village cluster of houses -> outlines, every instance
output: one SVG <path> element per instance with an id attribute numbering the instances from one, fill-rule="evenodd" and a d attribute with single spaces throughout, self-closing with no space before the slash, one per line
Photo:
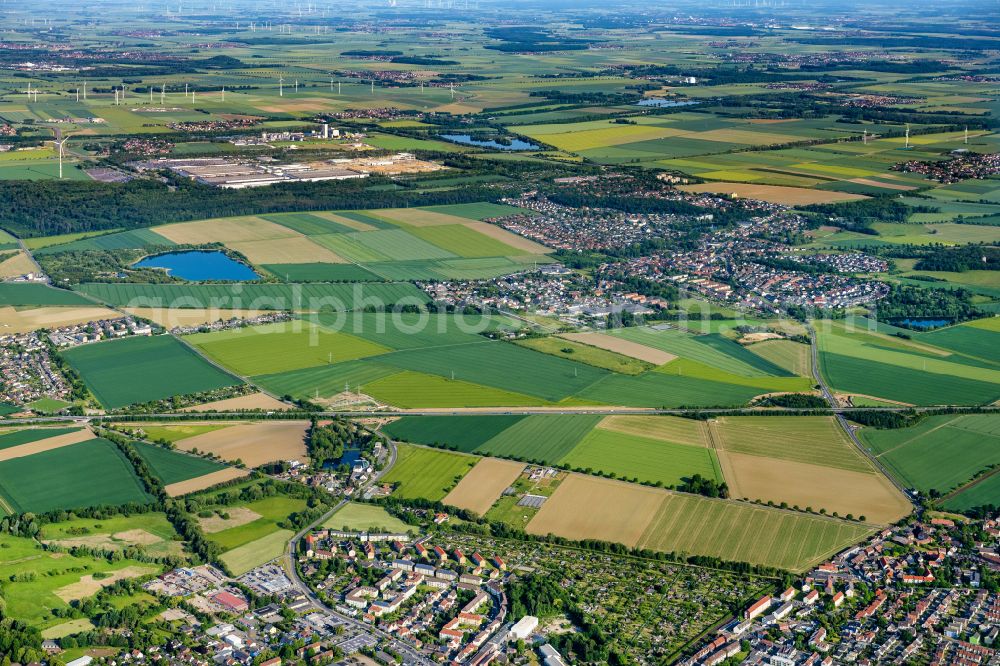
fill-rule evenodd
<path id="1" fill-rule="evenodd" d="M 54 366 L 47 347 L 37 331 L 24 334 L 0 335 L 0 403 L 11 405 L 24 405 L 43 398 L 66 399 L 70 394 L 71 388 L 62 375 Z"/>
<path id="2" fill-rule="evenodd" d="M 980 588 L 984 571 L 1000 571 L 995 545 L 1000 529 L 995 520 L 984 523 L 993 543 L 976 544 L 976 555 L 962 554 L 953 519 L 935 517 L 882 531 L 865 544 L 848 549 L 805 575 L 801 582 L 777 595 L 765 595 L 746 607 L 740 618 L 720 628 L 717 634 L 682 662 L 687 666 L 715 666 L 740 654 L 745 665 L 812 666 L 846 663 L 871 664 L 898 664 L 915 658 L 929 664 L 1000 664 L 1000 595 Z"/>
<path id="3" fill-rule="evenodd" d="M 325 529 L 306 535 L 305 562 L 338 558 L 352 563 L 361 570 L 380 573 L 372 583 L 358 583 L 358 576 L 339 579 L 332 575 L 315 586 L 340 601 L 339 610 L 376 626 L 393 636 L 407 641 L 439 660 L 446 659 L 452 663 L 484 666 L 499 654 L 508 641 L 524 632 L 525 623 L 515 630 L 507 624 L 508 605 L 502 582 L 508 564 L 498 556 L 487 557 L 478 552 L 467 554 L 456 548 L 449 550 L 419 539 L 410 543 L 408 534 L 356 533 Z M 437 642 L 426 642 L 430 635 Z M 469 599 L 460 604 L 462 596 Z"/>
<path id="4" fill-rule="evenodd" d="M 53 344 L 61 348 L 72 347 L 108 339 L 120 338 L 132 335 L 139 336 L 149 336 L 153 334 L 153 328 L 149 323 L 128 317 L 94 321 L 50 329 L 48 336 Z"/>

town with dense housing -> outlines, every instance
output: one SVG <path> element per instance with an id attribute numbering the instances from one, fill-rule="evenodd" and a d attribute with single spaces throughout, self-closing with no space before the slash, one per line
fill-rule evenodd
<path id="1" fill-rule="evenodd" d="M 331 4 L 117 2 L 67 6 L 45 1 L 0 6 L 0 666 L 779 666 L 1000 664 L 1000 12 L 963 0 L 900 6 L 880 1 L 709 3 L 360 0 Z"/>

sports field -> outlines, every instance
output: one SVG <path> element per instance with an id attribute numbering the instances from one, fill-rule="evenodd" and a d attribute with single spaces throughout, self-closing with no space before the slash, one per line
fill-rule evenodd
<path id="1" fill-rule="evenodd" d="M 435 501 L 442 500 L 448 493 L 476 463 L 479 458 L 407 445 L 398 445 L 397 462 L 382 479 L 385 483 L 396 484 L 395 495 L 405 499 L 423 498 Z"/>
<path id="2" fill-rule="evenodd" d="M 93 439 L 28 456 L 0 462 L 0 500 L 16 513 L 28 512 L 41 513 L 55 510 L 102 505 L 117 505 L 132 502 L 143 503 L 152 501 L 134 472 L 132 466 L 115 445 L 105 439 Z"/>
<path id="3" fill-rule="evenodd" d="M 926 417 L 918 424 L 909 428 L 881 430 L 866 427 L 860 430 L 860 438 L 878 458 L 905 486 L 915 488 L 925 493 L 934 490 L 944 494 L 961 486 L 978 473 L 991 465 L 1000 463 L 1000 416 L 989 414 L 969 414 L 965 415 L 938 415 Z"/>
<path id="4" fill-rule="evenodd" d="M 64 352 L 65 359 L 81 376 L 87 387 L 104 407 L 113 409 L 144 402 L 206 391 L 239 384 L 239 380 L 210 364 L 172 336 L 161 335 L 150 337 L 133 337 L 78 346 Z"/>

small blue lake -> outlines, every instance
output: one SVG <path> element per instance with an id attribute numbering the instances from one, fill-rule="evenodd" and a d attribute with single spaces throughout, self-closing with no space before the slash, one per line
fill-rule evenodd
<path id="1" fill-rule="evenodd" d="M 456 143 L 500 150 L 508 151 L 541 150 L 540 146 L 518 139 L 510 138 L 508 143 L 500 143 L 492 139 L 488 140 L 481 140 L 473 139 L 472 135 L 466 134 L 441 134 L 441 138 Z"/>
<path id="2" fill-rule="evenodd" d="M 637 102 L 637 106 L 642 106 L 662 108 L 667 108 L 691 106 L 699 104 L 699 101 L 687 101 L 671 100 L 660 98 L 647 98 Z"/>
<path id="3" fill-rule="evenodd" d="M 354 463 L 361 459 L 361 450 L 346 448 L 340 458 L 335 461 L 330 461 L 324 464 L 324 469 L 335 469 L 342 465 L 353 467 Z"/>
<path id="4" fill-rule="evenodd" d="M 232 259 L 222 251 L 193 251 L 173 252 L 147 257 L 136 263 L 133 267 L 144 268 L 164 268 L 171 276 L 192 281 L 249 281 L 259 279 L 258 275 L 248 266 Z"/>
<path id="5" fill-rule="evenodd" d="M 949 319 L 904 319 L 893 322 L 894 325 L 912 329 L 925 330 L 940 328 L 954 323 Z"/>

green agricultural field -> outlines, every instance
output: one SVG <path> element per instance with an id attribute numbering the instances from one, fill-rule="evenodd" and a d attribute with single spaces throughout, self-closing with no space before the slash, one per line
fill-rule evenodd
<path id="1" fill-rule="evenodd" d="M 974 358 L 989 362 L 1000 368 L 1000 331 L 988 328 L 977 321 L 965 324 L 946 327 L 917 336 L 918 340 Z"/>
<path id="2" fill-rule="evenodd" d="M 352 232 L 351 228 L 320 216 L 304 212 L 298 213 L 285 213 L 261 216 L 262 218 L 276 223 L 294 231 L 308 236 L 335 233 Z"/>
<path id="3" fill-rule="evenodd" d="M 600 421 L 602 417 L 594 415 L 533 415 L 524 418 L 478 447 L 475 452 L 503 457 L 542 461 L 549 464 L 555 464 L 563 460 L 574 448 Z"/>
<path id="4" fill-rule="evenodd" d="M 141 563 L 131 560 L 122 560 L 111 563 L 106 558 L 48 552 L 32 539 L 0 534 L 0 576 L 3 580 L 3 591 L 5 603 L 5 614 L 25 622 L 31 626 L 43 629 L 64 623 L 66 619 L 53 614 L 53 610 L 66 611 L 70 606 L 58 593 L 65 594 L 68 588 L 79 583 L 82 578 L 98 575 L 108 577 L 118 572 L 135 575 L 160 572 L 160 566 Z"/>
<path id="5" fill-rule="evenodd" d="M 245 376 L 273 374 L 378 355 L 390 350 L 373 342 L 343 333 L 336 333 L 302 320 L 291 321 L 192 335 L 184 338 L 213 360 L 237 374 Z"/>
<path id="6" fill-rule="evenodd" d="M 268 536 L 279 530 L 278 523 L 283 521 L 291 514 L 306 509 L 306 502 L 301 499 L 277 495 L 245 503 L 213 508 L 219 512 L 233 514 L 237 508 L 252 512 L 249 517 L 258 516 L 248 522 L 218 531 L 207 532 L 205 537 L 216 543 L 225 551 L 230 551 Z M 206 500 L 209 510 L 213 509 Z"/>
<path id="7" fill-rule="evenodd" d="M 423 207 L 427 210 L 474 220 L 484 220 L 492 218 L 507 216 L 518 213 L 525 213 L 522 209 L 506 205 L 484 202 L 478 203 L 459 204 Z"/>
<path id="8" fill-rule="evenodd" d="M 146 492 L 129 462 L 113 443 L 103 439 L 95 439 L 0 462 L 0 496 L 16 513 L 31 512 L 38 513 L 100 505 L 113 505 L 151 502 L 153 498 Z"/>
<path id="9" fill-rule="evenodd" d="M 382 365 L 370 360 L 358 360 L 327 366 L 322 366 L 284 373 L 256 376 L 253 380 L 255 384 L 277 395 L 290 395 L 294 397 L 306 398 L 329 397 L 343 392 L 346 386 L 353 391 L 368 387 L 371 382 L 400 373 L 397 369 Z"/>
<path id="10" fill-rule="evenodd" d="M 171 443 L 187 438 L 228 427 L 228 424 L 179 424 L 175 425 L 142 425 L 141 428 L 145 434 L 145 439 L 152 441 L 157 441 L 164 440 Z"/>
<path id="11" fill-rule="evenodd" d="M 670 374 L 654 371 L 637 377 L 612 375 L 586 388 L 576 396 L 583 400 L 618 406 L 653 407 L 704 407 L 745 405 L 755 396 L 775 390 L 770 388 L 737 385 L 678 374 Z M 674 361 L 668 367 L 678 362 Z"/>
<path id="12" fill-rule="evenodd" d="M 608 375 L 607 371 L 583 364 L 558 358 L 502 342 L 484 342 L 472 344 L 402 351 L 375 358 L 380 362 L 406 370 L 436 375 L 532 396 L 550 401 L 556 401 L 569 397 Z"/>
<path id="13" fill-rule="evenodd" d="M 478 407 L 505 406 L 510 407 L 539 406 L 547 403 L 542 399 L 501 389 L 419 372 L 402 371 L 361 386 L 360 390 L 383 403 L 403 408 Z"/>
<path id="14" fill-rule="evenodd" d="M 449 225 L 422 227 L 415 227 L 409 230 L 410 234 L 460 257 L 471 258 L 503 256 L 515 256 L 524 253 L 516 249 L 466 226 L 457 224 Z"/>
<path id="15" fill-rule="evenodd" d="M 48 523 L 43 527 L 40 537 L 43 541 L 54 541 L 66 548 L 78 543 L 100 548 L 119 549 L 138 546 L 148 553 L 155 555 L 179 555 L 183 554 L 182 541 L 164 513 L 160 512 L 150 512 L 95 518 L 79 518 L 73 517 L 67 520 L 53 523 Z"/>
<path id="16" fill-rule="evenodd" d="M 355 502 L 349 502 L 332 516 L 324 523 L 325 527 L 347 531 L 366 531 L 391 532 L 404 534 L 413 531 L 414 527 L 391 515 L 383 507 Z"/>
<path id="17" fill-rule="evenodd" d="M 440 501 L 474 465 L 479 458 L 475 457 L 406 445 L 399 445 L 396 463 L 382 479 L 386 483 L 397 485 L 394 495 L 404 499 L 424 498 L 434 501 Z"/>
<path id="18" fill-rule="evenodd" d="M 1000 398 L 1000 369 L 986 361 L 979 361 L 969 356 L 949 357 L 948 353 L 922 343 L 910 342 L 867 331 L 849 332 L 838 323 L 819 331 L 818 340 L 822 373 L 834 389 L 920 405 L 949 404 L 987 404 Z"/>
<path id="19" fill-rule="evenodd" d="M 283 556 L 289 540 L 293 537 L 293 531 L 282 529 L 229 551 L 220 556 L 220 560 L 228 567 L 233 574 L 238 576 L 279 557 Z"/>
<path id="20" fill-rule="evenodd" d="M 352 264 L 302 263 L 300 264 L 265 264 L 261 266 L 270 273 L 286 282 L 362 282 L 381 281 L 380 277 L 374 273 L 360 266 Z"/>
<path id="21" fill-rule="evenodd" d="M 957 488 L 991 465 L 1000 464 L 1000 416 L 989 414 L 970 414 L 966 415 L 937 415 L 924 418 L 919 424 L 908 428 L 883 430 L 862 427 L 859 434 L 865 444 L 904 486 L 918 489 L 925 493 L 935 490 L 942 494 Z"/>
<path id="22" fill-rule="evenodd" d="M 781 377 L 792 375 L 787 370 L 753 353 L 744 347 L 718 334 L 712 334 L 696 336 L 676 329 L 657 330 L 652 328 L 631 327 L 612 330 L 609 334 L 673 354 L 679 357 L 713 367 L 727 373 L 748 377 L 773 376 Z"/>
<path id="23" fill-rule="evenodd" d="M 72 405 L 72 403 L 52 398 L 41 398 L 25 405 L 35 412 L 46 414 L 55 414 L 60 412 Z"/>
<path id="24" fill-rule="evenodd" d="M 151 472 L 163 485 L 167 485 L 206 475 L 226 468 L 226 466 L 217 462 L 174 451 L 164 447 L 138 442 L 132 443 L 140 456 L 149 467 Z"/>
<path id="25" fill-rule="evenodd" d="M 721 469 L 713 451 L 705 447 L 677 444 L 596 428 L 590 432 L 559 461 L 576 469 L 591 470 L 613 474 L 620 478 L 646 483 L 657 483 L 665 485 L 675 485 L 695 474 L 721 482 L 723 481 Z"/>
<path id="26" fill-rule="evenodd" d="M 86 237 L 61 244 L 46 245 L 36 252 L 41 255 L 72 251 L 107 250 L 134 248 L 166 247 L 175 246 L 174 242 L 148 229 L 134 230 Z"/>
<path id="27" fill-rule="evenodd" d="M 623 374 L 638 375 L 654 368 L 653 364 L 614 352 L 588 345 L 556 337 L 537 337 L 516 341 L 519 345 L 530 349 L 562 358 Z"/>
<path id="28" fill-rule="evenodd" d="M 945 500 L 943 504 L 944 508 L 953 511 L 966 511 L 978 507 L 1000 506 L 1000 475 L 992 474 L 968 486 L 961 491 Z"/>
<path id="29" fill-rule="evenodd" d="M 0 283 L 0 306 L 75 306 L 79 305 L 94 306 L 93 301 L 73 292 L 61 289 L 56 289 L 43 284 L 27 283 Z"/>
<path id="30" fill-rule="evenodd" d="M 59 245 L 97 236 L 99 236 L 118 231 L 114 230 L 72 233 L 59 235 L 30 238 L 24 239 L 25 246 L 32 251 L 53 245 Z"/>
<path id="31" fill-rule="evenodd" d="M 834 553 L 862 539 L 873 531 L 870 526 L 719 500 L 710 500 L 691 495 L 671 494 L 663 503 L 639 540 L 639 547 L 658 551 L 704 555 L 797 571 L 801 571 L 822 561 Z"/>
<path id="32" fill-rule="evenodd" d="M 453 448 L 465 452 L 472 452 L 492 438 L 527 417 L 519 415 L 493 416 L 420 416 L 404 417 L 383 427 L 382 431 L 393 439 L 422 444 Z"/>
<path id="33" fill-rule="evenodd" d="M 367 303 L 381 304 L 387 307 L 398 304 L 420 304 L 428 301 L 425 294 L 409 283 L 326 284 L 289 285 L 285 284 L 139 284 L 85 283 L 76 287 L 79 291 L 103 302 L 120 307 L 176 307 L 180 308 L 263 309 L 305 311 L 338 311 L 353 310 Z M 5 303 L 5 292 L 0 288 L 0 305 Z M 68 304 L 79 304 L 81 299 Z"/>
<path id="34" fill-rule="evenodd" d="M 28 428 L 0 434 L 0 450 L 50 438 L 69 433 L 78 431 L 79 428 L 68 427 L 70 428 Z"/>
<path id="35" fill-rule="evenodd" d="M 114 409 L 133 404 L 238 385 L 240 381 L 210 364 L 172 336 L 162 335 L 151 337 L 133 337 L 85 345 L 70 349 L 64 353 L 65 359 L 82 377 L 85 384 L 105 408 Z"/>
<path id="36" fill-rule="evenodd" d="M 770 340 L 752 344 L 746 349 L 790 373 L 798 376 L 811 377 L 812 371 L 811 350 L 809 345 L 789 340 Z"/>
<path id="37" fill-rule="evenodd" d="M 834 418 L 823 416 L 770 416 L 754 417 L 724 416 L 709 424 L 713 437 L 721 438 L 720 445 L 728 451 L 811 464 L 815 464 L 858 472 L 872 472 L 872 466 L 856 449 Z"/>
<path id="38" fill-rule="evenodd" d="M 511 318 L 500 316 L 438 314 L 432 313 L 355 313 L 338 314 L 324 313 L 310 318 L 329 330 L 358 336 L 395 350 L 417 349 L 425 347 L 441 347 L 469 343 L 482 343 L 486 340 L 478 334 L 487 331 L 519 328 Z"/>

